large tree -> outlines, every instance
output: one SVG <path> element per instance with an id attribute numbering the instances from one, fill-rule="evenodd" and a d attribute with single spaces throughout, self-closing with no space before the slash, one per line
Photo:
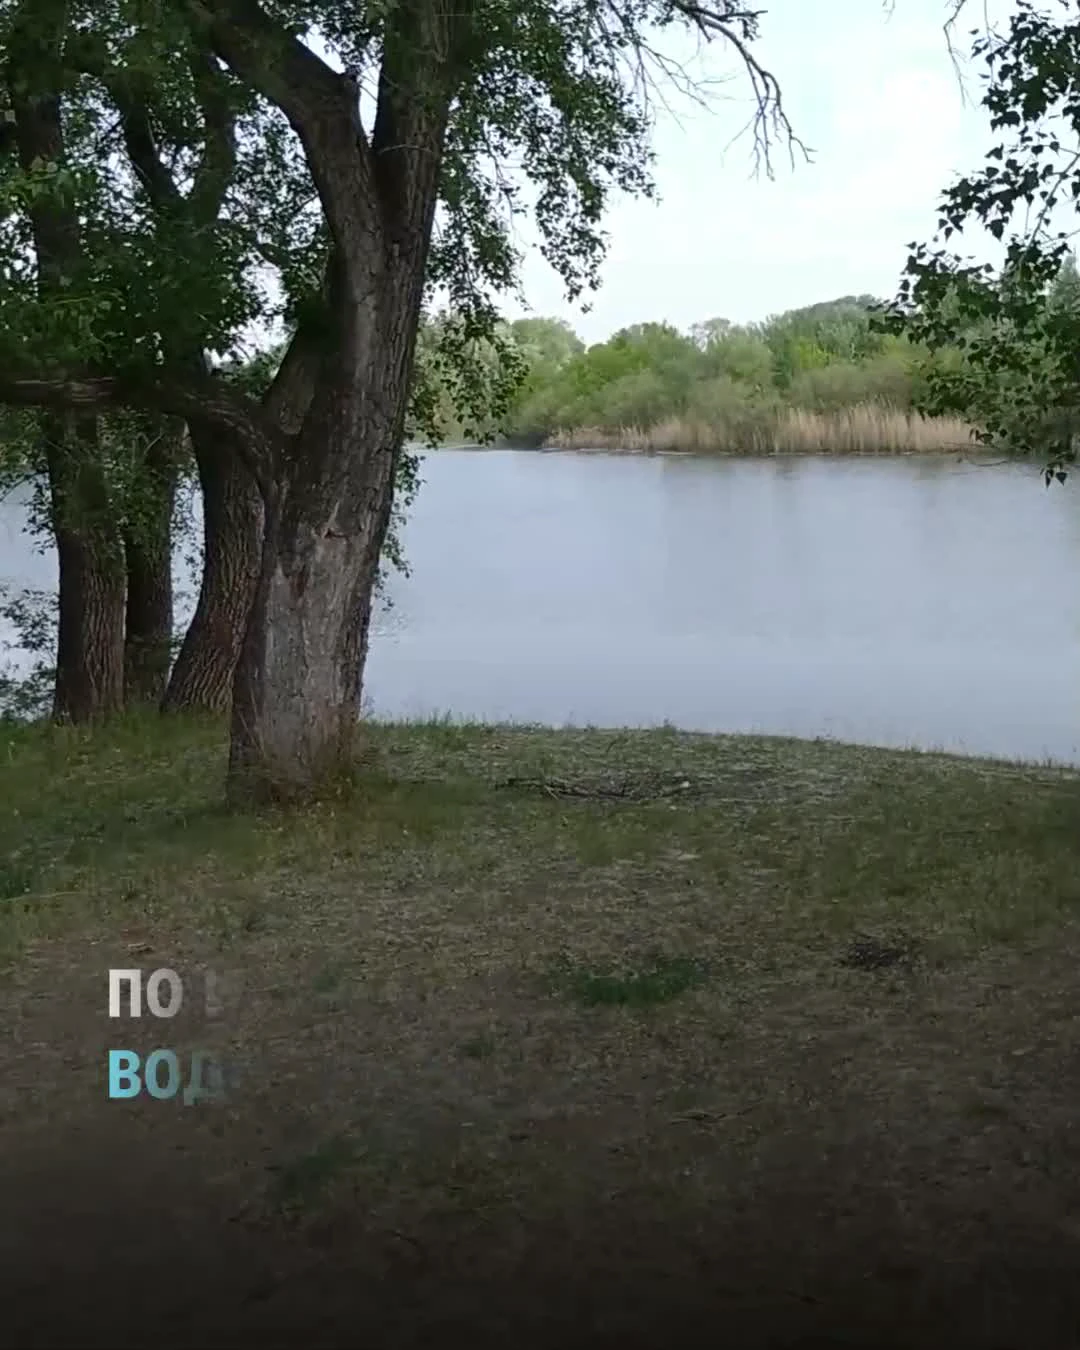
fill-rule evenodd
<path id="1" fill-rule="evenodd" d="M 82 273 L 55 293 L 49 340 L 5 350 L 0 396 L 9 402 L 49 406 L 71 418 L 119 404 L 178 417 L 230 438 L 259 488 L 265 518 L 260 568 L 233 689 L 230 786 L 236 796 L 293 796 L 318 790 L 350 763 L 375 580 L 392 509 L 410 396 L 417 333 L 426 292 L 440 287 L 459 319 L 461 349 L 495 331 L 494 294 L 513 283 L 517 258 L 509 233 L 519 185 L 504 174 L 511 161 L 536 185 L 536 213 L 547 255 L 573 295 L 594 282 L 604 243 L 600 220 L 611 188 L 649 193 L 649 61 L 665 68 L 664 35 L 677 30 L 728 43 L 748 68 L 755 93 L 757 144 L 767 150 L 769 131 L 789 132 L 775 81 L 753 56 L 759 15 L 730 0 L 702 6 L 690 0 L 371 0 L 366 3 L 260 3 L 256 0 L 115 0 L 107 57 L 120 72 L 139 76 L 167 59 L 209 63 L 240 100 L 250 99 L 256 148 L 275 138 L 302 159 L 318 224 L 311 243 L 320 281 L 297 299 L 294 333 L 278 373 L 261 401 L 181 352 L 176 309 L 186 295 L 205 345 L 251 316 L 250 288 L 237 288 L 227 271 L 237 232 L 207 231 L 203 255 L 152 259 L 155 290 L 138 286 L 115 249 L 98 277 Z M 22 73 L 20 117 L 30 118 L 71 86 L 80 48 L 106 11 L 67 7 L 63 43 Z M 68 190 L 61 145 L 22 164 L 31 195 Z M 105 153 L 94 167 L 96 189 L 118 171 Z M 126 222 L 110 218 L 101 228 L 122 241 Z"/>

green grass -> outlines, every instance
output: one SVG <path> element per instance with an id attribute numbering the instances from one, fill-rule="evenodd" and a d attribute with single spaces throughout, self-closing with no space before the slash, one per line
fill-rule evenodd
<path id="1" fill-rule="evenodd" d="M 1079 780 L 1067 770 L 782 739 L 695 736 L 666 729 L 639 732 L 563 731 L 434 723 L 370 726 L 366 770 L 346 801 L 297 813 L 235 814 L 221 805 L 225 755 L 221 729 L 214 723 L 133 718 L 99 734 L 37 726 L 0 729 L 0 796 L 14 807 L 0 818 L 0 938 L 9 957 L 28 941 L 82 922 L 202 918 L 224 947 L 277 929 L 299 915 L 335 910 L 351 873 L 365 892 L 412 893 L 411 903 L 450 919 L 446 898 L 460 891 L 457 913 L 505 932 L 526 920 L 545 929 L 546 919 L 531 909 L 538 894 L 556 884 L 569 897 L 590 892 L 594 929 L 635 927 L 670 938 L 682 926 L 747 957 L 767 931 L 773 959 L 800 961 L 807 945 L 840 944 L 863 927 L 904 922 L 942 955 L 1016 937 L 1074 911 L 1080 901 L 1076 815 Z M 604 920 L 610 891 L 622 892 L 613 925 Z M 585 950 L 569 959 L 597 960 Z"/>
<path id="2" fill-rule="evenodd" d="M 696 987 L 707 978 L 708 968 L 702 963 L 686 957 L 668 957 L 660 955 L 651 957 L 641 969 L 601 972 L 563 962 L 556 967 L 555 983 L 587 1007 L 608 1006 L 638 1008 L 651 1007 L 669 1002 L 688 990 Z"/>
<path id="3" fill-rule="evenodd" d="M 1080 1047 L 1074 976 L 1080 950 L 1080 776 L 1068 769 L 777 738 L 428 723 L 368 725 L 354 786 L 328 806 L 247 814 L 224 809 L 225 731 L 217 722 L 133 716 L 94 733 L 44 726 L 0 727 L 0 1012 L 13 1032 L 0 1046 L 0 1074 L 19 1109 L 0 1115 L 0 1153 L 8 1167 L 97 1137 L 124 1152 L 126 1174 L 162 1195 L 161 1155 L 194 1156 L 213 1190 L 206 1213 L 242 1212 L 257 1232 L 272 1232 L 283 1215 L 330 1247 L 377 1229 L 400 1253 L 467 1246 L 481 1229 L 508 1261 L 521 1224 L 541 1232 L 570 1216 L 596 1233 L 616 1195 L 665 1232 L 705 1236 L 725 1213 L 769 1243 L 801 1213 L 807 1253 L 833 1251 L 820 1197 L 858 1216 L 877 1187 L 889 1215 L 902 1197 L 907 1242 L 919 1239 L 930 1271 L 972 1249 L 972 1213 L 1006 1213 L 1018 1194 L 1047 1230 L 1070 1221 Z M 179 970 L 187 993 L 164 1044 L 207 1049 L 239 1075 L 223 1109 L 108 1103 L 101 1068 L 119 1029 L 104 1016 L 109 967 Z M 212 967 L 234 991 L 216 1020 L 199 1012 L 199 968 Z M 140 1053 L 161 1043 L 167 1028 L 146 1018 L 123 1027 Z M 621 1239 L 616 1217 L 596 1248 Z"/>

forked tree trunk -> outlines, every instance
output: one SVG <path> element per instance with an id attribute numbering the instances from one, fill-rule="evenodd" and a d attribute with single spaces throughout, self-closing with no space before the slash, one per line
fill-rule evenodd
<path id="1" fill-rule="evenodd" d="M 291 483 L 268 508 L 261 569 L 234 689 L 229 776 L 230 796 L 237 801 L 296 801 L 332 791 L 352 769 L 374 585 L 391 513 L 394 472 L 402 437 L 392 421 L 355 430 L 316 415 L 310 420 L 322 428 L 321 477 Z M 387 363 L 382 381 L 372 373 L 382 396 L 404 408 L 404 400 L 393 391 L 394 364 Z M 300 440 L 314 433 L 309 424 Z"/>
<path id="2" fill-rule="evenodd" d="M 475 5 L 438 2 L 389 6 L 382 34 L 381 65 L 370 137 L 362 124 L 357 71 L 336 72 L 258 9 L 216 4 L 205 28 L 217 56 L 278 106 L 299 137 L 322 205 L 330 250 L 316 323 L 309 325 L 319 351 L 313 395 L 296 435 L 269 415 L 272 388 L 257 419 L 237 402 L 223 414 L 234 425 L 243 425 L 244 445 L 258 476 L 267 515 L 259 577 L 235 677 L 228 786 L 233 800 L 313 797 L 352 770 L 368 623 L 378 565 L 391 515 L 450 110 L 473 54 Z"/>
<path id="3" fill-rule="evenodd" d="M 177 483 L 179 444 L 183 429 L 164 425 L 145 456 L 144 499 L 140 503 L 136 521 L 125 530 L 124 539 L 127 579 L 124 669 L 124 693 L 126 704 L 159 704 L 164 694 L 169 673 L 174 613 L 172 574 L 172 529 Z"/>
<path id="4" fill-rule="evenodd" d="M 110 509 L 107 488 L 99 461 L 95 419 L 43 418 L 50 486 L 52 518 L 58 557 L 58 626 L 53 711 L 54 719 L 84 724 L 118 712 L 123 707 L 125 576 L 121 539 Z"/>
<path id="5" fill-rule="evenodd" d="M 402 239 L 391 250 L 383 240 L 370 241 L 370 286 L 359 296 L 332 260 L 328 283 L 328 315 L 317 381 L 300 430 L 290 441 L 272 486 L 266 492 L 266 519 L 259 579 L 237 671 L 233 696 L 228 792 L 234 803 L 306 801 L 335 791 L 353 772 L 372 605 L 382 551 L 392 515 L 394 483 L 402 448 L 431 221 L 425 217 L 412 240 Z"/>
<path id="6" fill-rule="evenodd" d="M 198 601 L 175 664 L 162 705 L 163 711 L 196 710 L 220 713 L 229 709 L 234 677 L 259 574 L 263 519 L 262 500 L 251 476 L 221 428 L 192 425 L 191 438 L 198 469 L 203 508 L 203 567 Z"/>

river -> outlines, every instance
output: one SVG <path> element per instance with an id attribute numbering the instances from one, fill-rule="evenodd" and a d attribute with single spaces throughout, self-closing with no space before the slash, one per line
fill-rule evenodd
<path id="1" fill-rule="evenodd" d="M 823 458 L 716 459 L 444 449 L 424 459 L 424 484 L 403 536 L 412 576 L 393 576 L 373 636 L 366 686 L 369 711 L 388 718 L 446 714 L 467 718 L 608 726 L 672 724 L 689 729 L 824 736 L 859 742 L 1080 763 L 1080 508 L 1080 481 L 1045 488 L 1037 466 L 934 458 L 827 459 Z M 54 560 L 36 555 L 22 530 L 26 503 L 16 495 L 0 504 L 0 581 L 41 587 L 55 585 Z M 178 560 L 177 585 L 191 591 L 192 576 Z"/>

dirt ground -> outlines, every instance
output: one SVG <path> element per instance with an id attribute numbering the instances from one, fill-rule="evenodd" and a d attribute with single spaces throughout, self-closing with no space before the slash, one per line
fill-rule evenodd
<path id="1" fill-rule="evenodd" d="M 20 1346 L 421 1347 L 463 1338 L 475 1346 L 947 1347 L 951 1350 L 1064 1350 L 1080 1343 L 1080 911 L 1080 782 L 1056 771 L 786 743 L 663 737 L 611 743 L 480 731 L 463 738 L 435 731 L 385 733 L 389 775 L 360 800 L 304 818 L 227 819 L 213 804 L 218 751 L 207 732 L 135 752 L 126 744 L 63 751 L 42 741 L 13 741 L 0 781 L 20 820 L 3 837 L 9 885 L 0 1077 L 0 1264 L 5 1342 Z M 237 1072 L 222 1102 L 109 1101 L 107 1050 L 209 1047 Z M 176 1020 L 109 1020 L 107 969 L 179 970 L 188 996 Z M 207 1018 L 196 976 L 209 965 L 226 981 L 222 1012 Z"/>

